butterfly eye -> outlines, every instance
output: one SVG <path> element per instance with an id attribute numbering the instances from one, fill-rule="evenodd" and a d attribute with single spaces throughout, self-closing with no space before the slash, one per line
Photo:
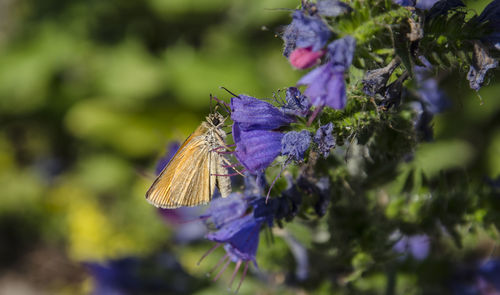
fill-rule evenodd
<path id="1" fill-rule="evenodd" d="M 212 124 L 215 126 L 219 125 L 220 121 L 219 118 L 215 117 L 214 119 L 213 117 Z"/>

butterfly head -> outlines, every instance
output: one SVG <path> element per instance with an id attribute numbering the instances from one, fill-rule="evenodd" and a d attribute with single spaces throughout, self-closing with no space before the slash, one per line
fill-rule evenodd
<path id="1" fill-rule="evenodd" d="M 214 127 L 218 127 L 222 126 L 225 120 L 225 119 L 220 113 L 216 112 L 209 114 L 206 119 L 209 124 Z"/>

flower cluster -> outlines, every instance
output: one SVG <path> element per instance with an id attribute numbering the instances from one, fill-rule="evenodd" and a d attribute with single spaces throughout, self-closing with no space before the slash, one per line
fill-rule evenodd
<path id="1" fill-rule="evenodd" d="M 199 261 L 220 247 L 226 252 L 212 271 L 219 269 L 213 280 L 217 280 L 232 262 L 236 264 L 230 282 L 230 286 L 242 266 L 243 272 L 237 291 L 252 264 L 257 267 L 256 257 L 261 229 L 293 221 L 297 217 L 316 218 L 329 214 L 328 226 L 341 230 L 347 226 L 352 232 L 327 235 L 330 241 L 351 239 L 356 231 L 362 232 L 357 244 L 341 253 L 352 254 L 354 248 L 364 250 L 365 241 L 387 245 L 382 251 L 394 258 L 394 252 L 413 257 L 412 262 L 420 263 L 431 255 L 430 237 L 421 230 L 409 231 L 423 233 L 411 236 L 398 235 L 397 241 L 391 238 L 411 222 L 403 218 L 398 222 L 387 221 L 390 209 L 380 214 L 378 207 L 398 207 L 401 203 L 387 205 L 391 200 L 388 192 L 367 193 L 369 190 L 393 180 L 418 143 L 433 140 L 433 117 L 453 108 L 452 100 L 440 86 L 446 72 L 440 63 L 441 57 L 453 55 L 454 45 L 467 53 L 471 62 L 467 78 L 472 89 L 478 90 L 485 84 L 487 72 L 498 66 L 498 41 L 498 22 L 499 0 L 494 0 L 478 17 L 465 19 L 462 1 L 388 1 L 372 12 L 382 14 L 375 22 L 366 21 L 368 25 L 355 23 L 370 13 L 371 9 L 357 6 L 359 13 L 344 2 L 331 0 L 320 0 L 313 2 L 303 1 L 301 9 L 293 10 L 291 23 L 283 30 L 284 55 L 295 70 L 309 70 L 291 87 L 286 88 L 284 97 L 275 94 L 275 100 L 232 94 L 228 107 L 232 123 L 233 155 L 245 174 L 243 191 L 233 193 L 227 198 L 214 198 L 201 218 L 210 230 L 205 238 L 216 244 Z M 442 25 L 462 17 L 465 33 L 475 24 L 487 28 L 484 34 L 451 36 L 440 38 L 439 42 L 452 42 L 446 52 L 429 52 L 425 46 L 430 44 L 435 36 L 426 32 L 437 22 Z M 358 215 L 362 219 L 382 220 L 387 222 L 382 238 L 365 229 L 370 224 L 362 223 L 351 225 L 338 220 Z M 268 188 L 265 171 L 275 162 L 281 163 L 281 170 Z M 415 171 L 409 170 L 402 195 L 414 185 Z M 301 251 L 292 238 L 283 234 L 296 253 Z M 307 265 L 306 255 L 295 254 L 300 265 Z M 476 276 L 495 288 L 495 283 L 480 273 Z M 367 209 L 363 204 L 377 198 L 376 204 Z M 422 173 L 419 185 L 430 185 Z M 283 174 L 286 184 L 276 181 Z M 270 190 L 275 184 L 280 189 Z M 344 207 L 352 210 L 340 211 Z"/>

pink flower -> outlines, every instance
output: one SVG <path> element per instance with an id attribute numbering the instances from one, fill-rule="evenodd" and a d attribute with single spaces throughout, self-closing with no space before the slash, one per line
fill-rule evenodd
<path id="1" fill-rule="evenodd" d="M 289 57 L 289 60 L 292 66 L 299 69 L 305 69 L 315 65 L 319 62 L 320 58 L 325 54 L 325 50 L 316 51 L 312 51 L 312 47 L 305 48 L 297 48 L 293 50 Z"/>

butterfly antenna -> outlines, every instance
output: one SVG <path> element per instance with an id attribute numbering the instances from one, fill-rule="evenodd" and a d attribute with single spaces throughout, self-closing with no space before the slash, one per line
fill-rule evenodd
<path id="1" fill-rule="evenodd" d="M 212 106 L 213 95 L 211 93 L 210 96 L 210 113 L 212 114 L 213 113 Z"/>
<path id="2" fill-rule="evenodd" d="M 222 86 L 219 87 L 224 90 L 230 94 L 236 97 L 240 98 L 240 97 L 232 92 L 226 88 Z"/>

